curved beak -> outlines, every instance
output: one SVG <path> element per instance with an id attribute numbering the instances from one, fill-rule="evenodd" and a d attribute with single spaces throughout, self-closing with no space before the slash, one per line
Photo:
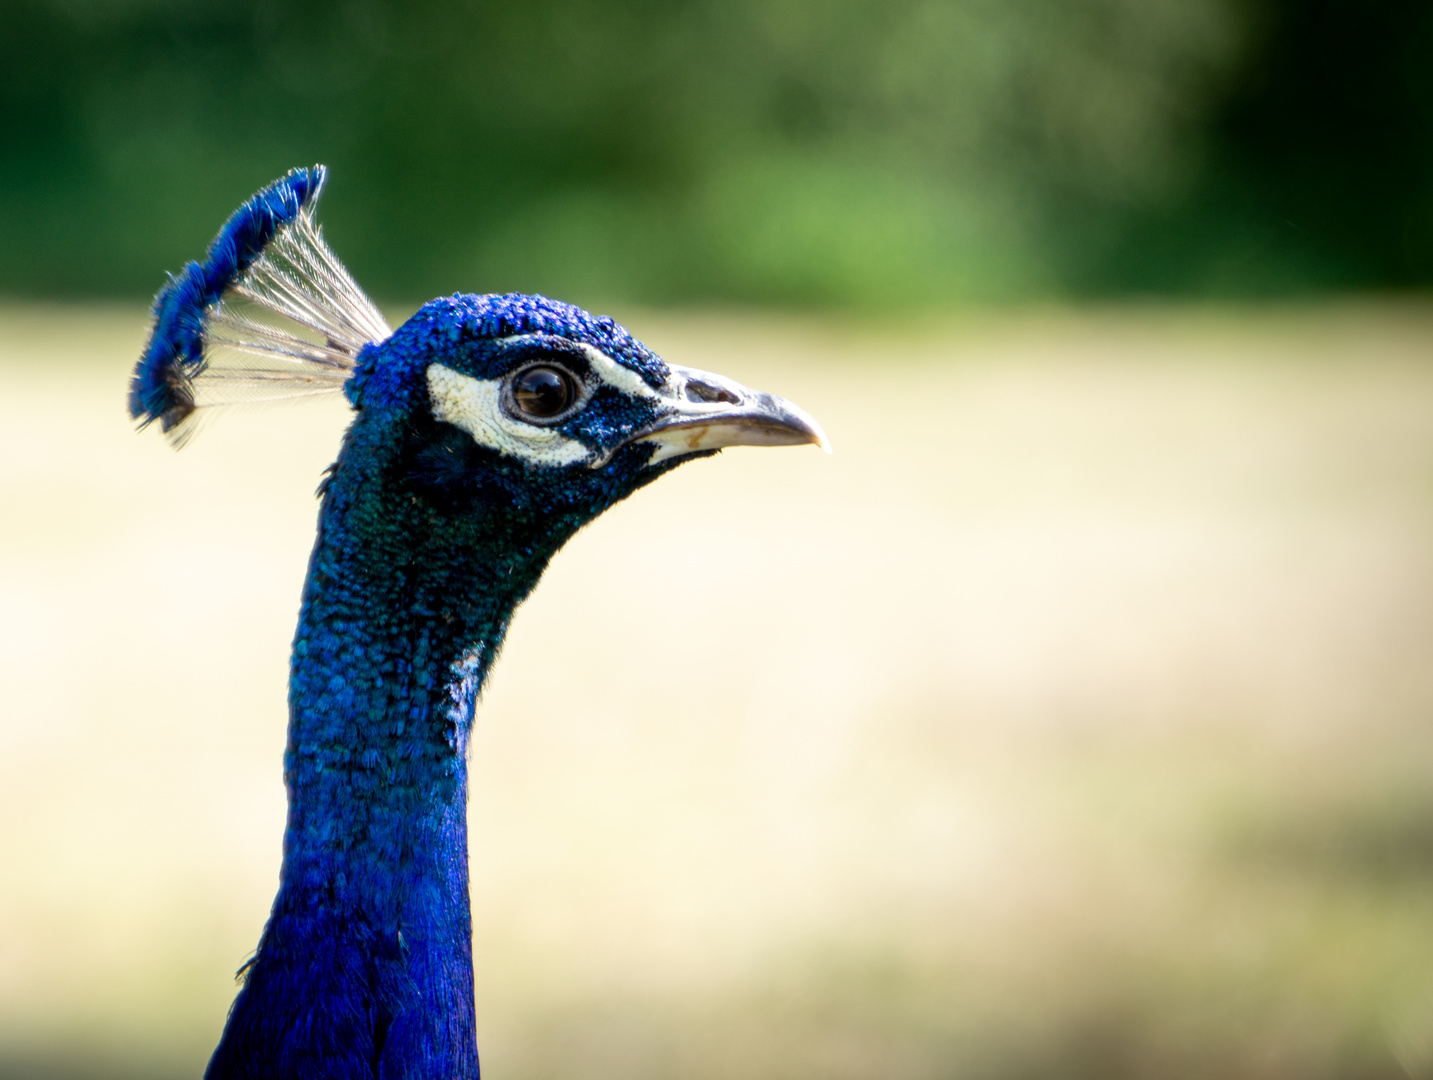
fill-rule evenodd
<path id="1" fill-rule="evenodd" d="M 663 390 L 664 408 L 656 420 L 626 441 L 653 444 L 657 447 L 647 464 L 655 464 L 681 455 L 739 445 L 772 446 L 814 444 L 831 454 L 830 442 L 816 420 L 791 402 L 773 395 L 752 390 L 723 377 L 698 370 L 673 366 L 668 386 Z"/>

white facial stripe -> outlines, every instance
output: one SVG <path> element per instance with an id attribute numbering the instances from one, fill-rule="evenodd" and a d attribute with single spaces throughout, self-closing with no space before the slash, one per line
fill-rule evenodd
<path id="1" fill-rule="evenodd" d="M 509 416 L 501 405 L 501 380 L 482 380 L 465 375 L 441 364 L 433 363 L 427 369 L 431 405 L 434 416 L 469 433 L 477 443 L 511 457 L 537 465 L 550 467 L 575 464 L 593 456 L 589 448 L 553 429 L 524 423 Z"/>
<path id="2" fill-rule="evenodd" d="M 600 350 L 586 343 L 581 343 L 585 354 L 595 374 L 610 386 L 632 397 L 654 399 L 662 396 L 634 371 L 618 363 Z"/>
<path id="3" fill-rule="evenodd" d="M 570 342 L 581 348 L 595 375 L 610 386 L 633 397 L 655 399 L 663 396 L 654 389 L 636 372 L 622 365 L 596 347 L 584 342 Z M 544 335 L 536 334 L 527 334 L 498 339 L 504 345 L 525 340 L 541 340 Z"/>

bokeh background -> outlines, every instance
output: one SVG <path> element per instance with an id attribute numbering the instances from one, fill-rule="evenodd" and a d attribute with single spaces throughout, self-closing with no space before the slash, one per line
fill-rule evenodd
<path id="1" fill-rule="evenodd" d="M 1433 1077 L 1433 130 L 1433 7 L 1394 0 L 535 0 L 530 4 L 5 0 L 0 17 L 0 1073 L 7 1080 L 159 1080 L 199 1076 L 267 910 L 278 869 L 286 656 L 315 516 L 313 490 L 346 421 L 339 401 L 237 413 L 213 423 L 180 455 L 127 422 L 123 386 L 146 333 L 145 301 L 251 191 L 298 163 L 331 166 L 321 214 L 329 240 L 395 321 L 436 292 L 536 290 L 612 312 L 667 357 L 792 397 L 823 421 L 838 452 L 736 451 L 678 472 L 580 533 L 521 612 L 481 708 L 473 746 L 472 856 L 479 1023 L 485 1073 L 494 1080 L 1203 1078 L 1298 1080 Z"/>
<path id="2" fill-rule="evenodd" d="M 411 0 L 6 0 L 0 25 L 0 288 L 25 294 L 152 293 L 156 269 L 188 259 L 241 197 L 298 162 L 325 161 L 334 171 L 324 216 L 360 279 L 382 296 L 418 302 L 443 290 L 546 289 L 588 301 L 799 303 L 864 307 L 1003 298 L 1164 293 L 1234 296 L 1426 284 L 1433 275 L 1432 12 L 1417 0 L 542 0 L 521 4 Z"/>

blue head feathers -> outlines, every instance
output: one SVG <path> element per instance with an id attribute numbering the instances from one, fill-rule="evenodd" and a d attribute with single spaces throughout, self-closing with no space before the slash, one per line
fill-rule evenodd
<path id="1" fill-rule="evenodd" d="M 715 375 L 667 364 L 611 320 L 536 295 L 457 295 L 430 301 L 394 332 L 323 241 L 312 215 L 324 171 L 297 170 L 254 196 L 225 224 L 203 263 L 192 263 L 159 294 L 152 334 L 134 376 L 129 411 L 143 426 L 156 420 L 173 437 L 187 433 L 198 410 L 225 402 L 343 391 L 355 416 L 322 489 L 319 525 L 293 646 L 285 774 L 290 802 L 279 893 L 206 1075 L 219 1078 L 470 1080 L 477 1077 L 466 842 L 466 748 L 477 695 L 512 615 L 563 541 L 604 509 L 679 464 L 730 445 L 825 444 L 819 427 L 795 406 Z"/>

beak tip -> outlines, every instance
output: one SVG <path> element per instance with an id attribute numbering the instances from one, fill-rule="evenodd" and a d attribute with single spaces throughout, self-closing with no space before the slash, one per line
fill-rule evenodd
<path id="1" fill-rule="evenodd" d="M 809 414 L 792 406 L 791 411 L 796 415 L 800 429 L 804 431 L 809 442 L 817 446 L 827 455 L 832 455 L 834 451 L 829 439 L 821 425 Z"/>

